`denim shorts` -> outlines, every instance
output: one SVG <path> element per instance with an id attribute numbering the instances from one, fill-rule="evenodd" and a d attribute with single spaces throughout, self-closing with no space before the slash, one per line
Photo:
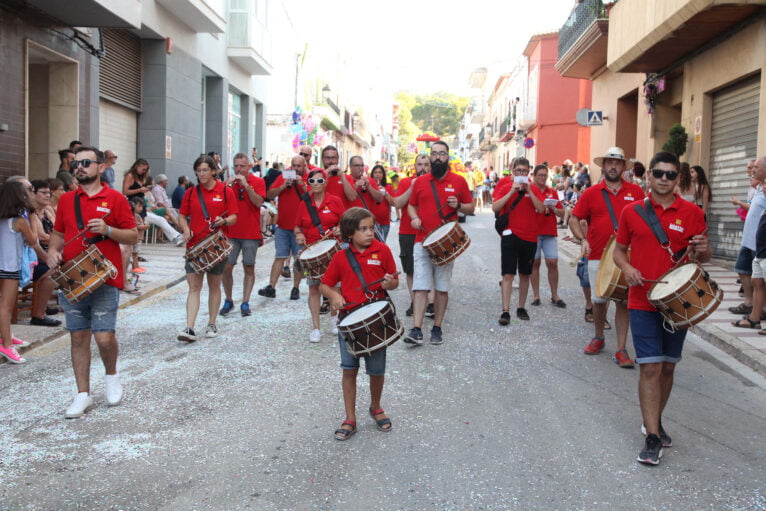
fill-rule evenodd
<path id="1" fill-rule="evenodd" d="M 750 276 L 752 273 L 752 263 L 755 255 L 754 251 L 750 249 L 745 247 L 741 247 L 736 260 L 734 268 L 737 274 Z"/>
<path id="2" fill-rule="evenodd" d="M 414 264 L 413 287 L 413 291 L 429 291 L 433 289 L 440 292 L 448 292 L 450 289 L 452 272 L 454 265 L 454 261 L 440 266 L 434 264 L 429 256 L 423 248 L 422 242 L 417 242 L 413 249 Z"/>
<path id="3" fill-rule="evenodd" d="M 665 362 L 676 363 L 680 362 L 684 341 L 687 333 L 687 329 L 678 330 L 672 334 L 663 328 L 663 318 L 659 312 L 629 309 L 630 325 L 636 357 L 636 363 L 641 364 Z"/>
<path id="4" fill-rule="evenodd" d="M 227 264 L 236 265 L 240 252 L 242 252 L 243 265 L 254 265 L 255 263 L 257 250 L 261 240 L 251 239 L 243 239 L 229 238 L 232 248 L 232 250 L 228 257 Z"/>
<path id="5" fill-rule="evenodd" d="M 275 259 L 285 259 L 291 255 L 296 258 L 301 249 L 297 242 L 293 231 L 277 227 L 274 237 L 275 239 Z"/>
<path id="6" fill-rule="evenodd" d="M 588 261 L 586 256 L 579 259 L 577 265 L 576 274 L 580 281 L 580 286 L 583 288 L 589 288 L 591 287 L 589 279 L 588 265 Z"/>
<path id="7" fill-rule="evenodd" d="M 373 376 L 381 376 L 385 374 L 386 360 L 386 354 L 387 348 L 383 348 L 370 354 L 363 356 L 365 362 L 366 374 Z M 355 357 L 348 352 L 345 341 L 339 333 L 338 335 L 341 359 L 341 368 L 345 370 L 352 370 L 359 369 L 360 365 L 359 358 Z"/>
<path id="8" fill-rule="evenodd" d="M 222 275 L 226 266 L 227 262 L 226 260 L 223 260 L 218 263 L 206 271 L 205 274 L 218 275 Z M 186 261 L 184 268 L 186 274 L 197 274 L 198 272 L 194 269 L 189 261 Z"/>
<path id="9" fill-rule="evenodd" d="M 557 236 L 553 235 L 539 235 L 538 238 L 537 246 L 534 258 L 536 260 L 541 259 L 541 255 L 544 255 L 545 259 L 558 259 L 557 242 Z"/>
<path id="10" fill-rule="evenodd" d="M 119 290 L 111 285 L 103 284 L 89 295 L 76 303 L 70 304 L 59 290 L 59 302 L 65 314 L 66 327 L 70 332 L 90 330 L 94 332 L 114 332 L 116 327 L 116 320 L 119 301 Z"/>

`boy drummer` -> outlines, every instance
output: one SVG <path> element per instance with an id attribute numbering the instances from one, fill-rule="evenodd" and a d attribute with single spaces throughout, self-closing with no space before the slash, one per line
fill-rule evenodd
<path id="1" fill-rule="evenodd" d="M 353 207 L 344 213 L 340 221 L 340 229 L 343 240 L 349 242 L 349 250 L 358 263 L 363 280 L 367 283 L 380 282 L 369 286 L 374 298 L 383 299 L 386 291 L 397 289 L 399 282 L 395 274 L 396 264 L 390 249 L 384 244 L 374 239 L 374 217 L 367 209 Z M 368 300 L 362 283 L 351 265 L 347 251 L 343 250 L 335 254 L 321 282 L 320 289 L 321 294 L 328 298 L 332 309 L 348 311 L 352 307 Z M 348 352 L 345 341 L 339 333 L 341 364 L 343 371 L 342 384 L 346 417 L 340 428 L 335 431 L 335 439 L 345 441 L 356 432 L 356 416 L 355 412 L 356 392 L 356 380 L 359 367 L 359 360 Z M 380 405 L 384 381 L 386 357 L 386 347 L 364 356 L 366 371 L 370 378 L 371 404 L 369 410 L 379 429 L 384 432 L 391 432 L 392 424 Z M 338 283 L 342 284 L 340 293 L 335 287 Z"/>

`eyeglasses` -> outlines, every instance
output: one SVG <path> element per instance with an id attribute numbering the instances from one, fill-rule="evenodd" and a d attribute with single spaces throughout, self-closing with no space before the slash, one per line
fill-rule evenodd
<path id="1" fill-rule="evenodd" d="M 311 153 L 304 153 L 303 152 L 299 153 L 301 156 L 306 157 L 310 157 L 311 155 Z"/>
<path id="2" fill-rule="evenodd" d="M 678 171 L 672 170 L 651 169 L 651 172 L 653 177 L 660 180 L 664 176 L 671 181 L 675 180 L 678 176 Z"/>
<path id="3" fill-rule="evenodd" d="M 325 179 L 323 178 L 309 178 L 308 181 L 309 184 L 323 184 L 325 183 Z"/>
<path id="4" fill-rule="evenodd" d="M 433 151 L 429 154 L 432 156 L 434 156 L 441 157 L 448 156 L 449 153 L 445 151 Z"/>
<path id="5" fill-rule="evenodd" d="M 53 195 L 52 194 L 49 190 L 37 190 L 36 193 L 42 194 L 49 197 Z"/>
<path id="6" fill-rule="evenodd" d="M 84 159 L 82 160 L 76 160 L 72 161 L 72 167 L 74 168 L 78 168 L 76 167 L 81 166 L 84 168 L 89 168 L 91 164 L 95 164 L 94 163 L 98 164 L 99 162 L 95 160 L 88 159 Z"/>
<path id="7" fill-rule="evenodd" d="M 27 186 L 27 190 L 30 192 L 34 193 L 35 191 L 34 187 L 33 186 L 29 186 L 28 188 Z"/>
<path id="8" fill-rule="evenodd" d="M 352 164 L 349 166 L 354 167 L 364 167 L 364 164 Z"/>

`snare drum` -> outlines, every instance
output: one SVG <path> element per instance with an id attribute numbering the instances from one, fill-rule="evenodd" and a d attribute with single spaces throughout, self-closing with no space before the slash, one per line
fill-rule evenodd
<path id="1" fill-rule="evenodd" d="M 117 278 L 118 270 L 101 252 L 96 245 L 92 244 L 74 258 L 62 265 L 59 269 L 52 272 L 51 277 L 60 289 L 68 302 L 73 304 L 88 296 L 110 279 Z"/>
<path id="2" fill-rule="evenodd" d="M 596 294 L 600 297 L 613 300 L 619 303 L 627 301 L 628 297 L 628 287 L 627 282 L 619 267 L 614 262 L 613 257 L 616 237 L 612 235 L 606 244 L 599 265 L 596 280 Z M 630 250 L 627 255 L 630 257 Z"/>
<path id="3" fill-rule="evenodd" d="M 356 357 L 363 356 L 375 352 L 392 344 L 401 338 L 404 334 L 404 328 L 398 319 L 393 304 L 387 300 L 379 300 L 361 306 L 352 311 L 338 323 L 338 329 L 345 341 L 349 353 Z"/>
<path id="4" fill-rule="evenodd" d="M 423 242 L 423 248 L 429 256 L 434 264 L 438 266 L 444 265 L 449 263 L 455 259 L 467 249 L 470 244 L 470 239 L 456 221 L 453 221 L 442 225 L 431 231 L 425 238 Z"/>
<path id="5" fill-rule="evenodd" d="M 678 329 L 688 328 L 700 322 L 712 314 L 722 302 L 723 292 L 704 269 L 697 263 L 687 263 L 665 272 L 649 290 L 647 297 L 649 301 L 662 315 L 668 322 Z"/>
<path id="6" fill-rule="evenodd" d="M 340 244 L 334 239 L 324 239 L 310 245 L 303 249 L 298 255 L 298 259 L 305 275 L 312 280 L 320 280 L 328 268 L 334 254 L 340 250 Z"/>
<path id="7" fill-rule="evenodd" d="M 226 259 L 232 251 L 232 247 L 228 239 L 220 230 L 217 230 L 189 249 L 187 250 L 186 257 L 195 273 L 204 273 Z"/>

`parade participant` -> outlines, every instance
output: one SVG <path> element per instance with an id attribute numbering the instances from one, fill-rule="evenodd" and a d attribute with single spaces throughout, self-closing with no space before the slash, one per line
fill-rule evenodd
<path id="1" fill-rule="evenodd" d="M 241 251 L 244 271 L 243 290 L 243 297 L 240 306 L 240 312 L 243 317 L 251 315 L 249 301 L 255 281 L 255 263 L 257 250 L 262 241 L 263 237 L 261 230 L 261 206 L 264 202 L 266 191 L 264 180 L 250 172 L 250 163 L 246 154 L 238 152 L 233 159 L 233 166 L 234 174 L 226 183 L 234 193 L 238 202 L 237 223 L 226 228 L 226 234 L 232 246 L 232 250 L 227 261 L 222 280 L 225 297 L 224 304 L 220 311 L 220 316 L 225 316 L 234 308 L 233 297 L 233 271 Z"/>
<path id="2" fill-rule="evenodd" d="M 414 165 L 415 169 L 415 176 L 402 178 L 399 183 L 393 205 L 401 210 L 401 219 L 399 227 L 399 235 L 400 258 L 403 271 L 406 275 L 407 285 L 411 300 L 410 306 L 406 311 L 407 316 L 413 316 L 414 293 L 412 289 L 413 285 L 414 263 L 413 253 L 417 231 L 412 226 L 407 205 L 412 193 L 412 186 L 418 177 L 430 173 L 430 160 L 428 154 L 422 153 L 416 157 Z"/>
<path id="3" fill-rule="evenodd" d="M 670 251 L 681 254 L 688 248 L 689 259 L 701 262 L 707 262 L 712 254 L 706 235 L 707 228 L 702 210 L 674 193 L 674 186 L 681 166 L 673 153 L 661 152 L 652 157 L 647 174 L 650 193 L 645 200 L 632 203 L 624 209 L 619 222 L 614 259 L 630 286 L 628 302 L 636 360 L 640 368 L 638 392 L 643 423 L 642 430 L 646 436 L 645 444 L 637 459 L 641 463 L 658 465 L 663 448 L 672 446 L 671 439 L 663 428 L 661 418 L 672 389 L 675 366 L 680 360 L 687 329 L 678 329 L 670 333 L 664 326 L 664 318 L 647 299 L 651 283 L 676 264 L 666 248 L 662 246 L 642 215 L 654 213 L 670 244 Z M 640 248 L 641 256 L 629 260 L 627 251 L 630 246 Z"/>
<path id="4" fill-rule="evenodd" d="M 198 185 L 188 189 L 181 204 L 179 220 L 184 238 L 187 242 L 187 251 L 203 240 L 214 230 L 235 224 L 239 210 L 239 205 L 233 190 L 215 178 L 215 161 L 207 155 L 196 158 L 192 168 L 198 180 Z M 200 307 L 200 295 L 205 274 L 196 272 L 187 259 L 185 268 L 188 290 L 186 308 L 186 326 L 178 335 L 178 341 L 195 342 L 198 338 L 194 329 L 197 315 Z M 227 261 L 223 260 L 206 271 L 209 292 L 208 301 L 209 318 L 205 333 L 205 338 L 215 338 L 218 333 L 216 321 L 221 299 L 221 285 L 222 277 Z"/>
<path id="5" fill-rule="evenodd" d="M 582 251 L 588 258 L 588 273 L 592 284 L 595 284 L 601 258 L 606 244 L 616 231 L 621 213 L 625 207 L 644 198 L 644 194 L 639 186 L 625 181 L 622 177 L 626 162 L 623 149 L 611 146 L 603 157 L 595 157 L 594 162 L 602 168 L 603 180 L 585 190 L 575 206 L 569 225 L 574 237 L 581 243 Z M 633 364 L 626 350 L 627 334 L 629 323 L 627 303 L 616 303 L 615 321 L 616 325 L 617 349 L 613 359 L 620 367 L 631 368 Z M 598 354 L 605 346 L 604 328 L 606 319 L 606 299 L 593 293 L 595 335 L 585 348 L 584 353 L 590 355 Z M 580 227 L 581 218 L 588 222 L 587 238 Z"/>
<path id="6" fill-rule="evenodd" d="M 19 284 L 21 277 L 22 251 L 24 243 L 34 249 L 40 262 L 45 263 L 47 258 L 27 218 L 34 207 L 31 195 L 33 188 L 19 181 L 7 181 L 0 189 L 0 354 L 12 363 L 20 364 L 27 362 L 17 351 L 17 347 L 27 347 L 29 343 L 14 337 L 11 328 L 11 318 L 16 303 Z"/>
<path id="7" fill-rule="evenodd" d="M 339 231 L 336 227 L 345 209 L 341 199 L 334 195 L 326 193 L 327 181 L 323 170 L 317 169 L 308 172 L 308 182 L 310 189 L 308 195 L 303 197 L 297 212 L 294 230 L 296 241 L 302 248 L 315 243 L 331 232 L 338 236 Z M 308 306 L 311 316 L 313 328 L 309 337 L 309 342 L 316 343 L 321 341 L 320 322 L 320 296 L 318 280 L 306 279 L 309 287 Z M 333 315 L 332 320 L 332 332 L 337 334 L 337 316 Z"/>
<path id="8" fill-rule="evenodd" d="M 310 146 L 301 146 L 299 149 L 299 155 L 303 157 L 306 161 L 306 167 L 308 171 L 314 170 L 318 170 L 321 168 L 312 164 L 313 150 Z M 337 162 L 337 151 L 331 145 L 326 147 L 331 148 L 336 151 L 336 164 Z M 321 154 L 324 156 L 324 149 Z"/>
<path id="9" fill-rule="evenodd" d="M 93 147 L 81 146 L 76 153 L 74 176 L 80 186 L 76 190 L 65 194 L 60 200 L 53 231 L 49 242 L 48 255 L 48 264 L 52 269 L 76 257 L 90 244 L 95 244 L 101 252 L 117 269 L 116 277 L 108 280 L 86 297 L 71 305 L 60 291 L 59 299 L 65 314 L 66 327 L 70 332 L 72 362 L 78 393 L 64 415 L 68 418 L 81 417 L 93 404 L 90 389 L 91 333 L 95 338 L 105 370 L 105 392 L 107 404 L 113 407 L 121 402 L 123 391 L 117 370 L 118 344 L 115 333 L 119 291 L 123 286 L 125 277 L 122 267 L 120 244 L 132 245 L 138 242 L 138 236 L 134 219 L 127 200 L 120 192 L 104 186 L 100 183 L 100 176 L 106 166 L 103 152 Z M 83 239 L 76 239 L 87 226 Z"/>
<path id="10" fill-rule="evenodd" d="M 321 281 L 320 292 L 330 300 L 332 309 L 336 311 L 343 310 L 347 312 L 353 305 L 368 301 L 364 288 L 366 283 L 371 283 L 370 289 L 379 299 L 387 296 L 386 292 L 397 288 L 399 282 L 396 276 L 396 265 L 390 249 L 384 244 L 377 241 L 374 236 L 374 218 L 370 212 L 361 208 L 352 208 L 345 212 L 341 219 L 340 230 L 342 238 L 349 243 L 349 248 L 335 254 Z M 359 359 L 348 352 L 345 341 L 339 334 L 338 338 L 341 357 L 343 399 L 346 417 L 340 428 L 335 431 L 335 439 L 345 441 L 356 432 L 356 380 L 359 367 Z M 366 371 L 370 378 L 370 389 L 371 399 L 369 412 L 379 429 L 384 432 L 391 432 L 392 422 L 385 413 L 380 403 L 385 379 L 386 347 L 364 356 Z M 355 258 L 358 264 L 362 279 L 360 279 L 350 262 L 351 257 Z M 340 282 L 340 291 L 334 287 Z"/>
<path id="11" fill-rule="evenodd" d="M 391 219 L 391 206 L 393 202 L 393 188 L 387 182 L 384 166 L 378 164 L 373 167 L 370 173 L 371 179 L 383 196 L 383 201 L 371 203 L 371 209 L 377 225 L 385 243 L 389 234 Z"/>
<path id="12" fill-rule="evenodd" d="M 285 178 L 285 170 L 278 176 L 267 192 L 267 199 L 277 199 L 277 228 L 275 234 L 275 259 L 272 265 L 269 284 L 258 291 L 259 295 L 274 299 L 276 295 L 275 286 L 282 271 L 286 259 L 292 256 L 297 259 L 300 248 L 296 241 L 294 230 L 297 211 L 301 200 L 301 195 L 307 191 L 306 176 L 306 160 L 301 156 L 296 156 L 292 158 L 290 171 L 294 171 L 295 177 Z M 303 275 L 297 268 L 293 273 L 293 287 L 290 294 L 290 300 L 296 300 L 300 298 L 299 286 Z"/>
<path id="13" fill-rule="evenodd" d="M 404 342 L 419 345 L 423 343 L 422 324 L 426 308 L 428 291 L 435 288 L 435 309 L 434 324 L 431 330 L 430 339 L 431 344 L 441 344 L 443 340 L 441 327 L 448 304 L 448 298 L 454 261 L 440 266 L 435 265 L 423 248 L 422 243 L 428 233 L 448 221 L 456 220 L 458 211 L 468 214 L 474 211 L 472 198 L 464 178 L 450 171 L 449 158 L 449 148 L 446 142 L 440 141 L 432 143 L 430 156 L 431 172 L 414 182 L 408 205 L 412 226 L 416 231 L 416 242 L 413 250 L 414 264 L 413 286 L 414 298 L 414 323 Z"/>
<path id="14" fill-rule="evenodd" d="M 322 164 L 325 170 L 327 182 L 327 193 L 334 195 L 340 198 L 344 205 L 344 209 L 348 209 L 357 197 L 357 193 L 354 188 L 355 184 L 354 180 L 349 174 L 343 173 L 338 164 L 339 158 L 337 149 L 333 146 L 327 146 L 322 149 L 321 156 Z"/>
<path id="15" fill-rule="evenodd" d="M 536 249 L 538 244 L 539 224 L 535 213 L 543 214 L 546 209 L 542 202 L 535 193 L 529 191 L 529 161 L 522 156 L 512 160 L 513 181 L 497 185 L 493 194 L 492 210 L 501 218 L 507 218 L 506 224 L 500 233 L 501 237 L 501 289 L 502 311 L 498 321 L 500 325 L 508 325 L 510 321 L 510 305 L 513 281 L 517 271 L 519 275 L 519 295 L 516 316 L 523 321 L 531 319 L 525 307 Z"/>
<path id="16" fill-rule="evenodd" d="M 349 169 L 350 175 L 354 183 L 354 187 L 356 194 L 356 199 L 347 206 L 352 207 L 361 207 L 372 212 L 376 204 L 384 200 L 384 195 L 377 187 L 372 185 L 370 179 L 365 172 L 365 164 L 362 156 L 352 156 L 349 161 Z"/>
<path id="17" fill-rule="evenodd" d="M 559 297 L 558 290 L 559 273 L 558 269 L 557 218 L 564 217 L 564 209 L 558 198 L 557 191 L 547 186 L 548 168 L 543 165 L 536 165 L 533 171 L 531 190 L 544 206 L 544 212 L 534 215 L 538 222 L 538 236 L 531 277 L 531 282 L 534 298 L 532 305 L 541 305 L 540 294 L 540 273 L 541 259 L 545 258 L 548 280 L 551 291 L 551 302 L 555 307 L 566 308 L 566 303 Z"/>

